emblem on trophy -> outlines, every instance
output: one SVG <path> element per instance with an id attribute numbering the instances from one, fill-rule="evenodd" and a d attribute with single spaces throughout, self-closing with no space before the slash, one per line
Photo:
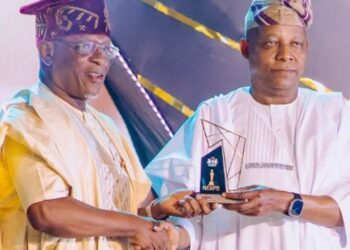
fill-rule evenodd
<path id="1" fill-rule="evenodd" d="M 209 187 L 214 187 L 215 183 L 214 182 L 214 177 L 215 173 L 214 173 L 213 169 L 211 169 L 209 174 L 210 178 L 210 180 L 208 184 Z"/>

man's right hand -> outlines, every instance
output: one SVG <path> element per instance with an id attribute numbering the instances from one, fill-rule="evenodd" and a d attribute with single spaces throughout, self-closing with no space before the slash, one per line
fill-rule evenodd
<path id="1" fill-rule="evenodd" d="M 174 250 L 179 249 L 184 249 L 190 247 L 190 239 L 188 233 L 184 228 L 180 226 L 176 226 L 172 223 L 168 221 L 160 221 L 155 223 L 153 227 L 153 231 L 158 232 L 166 232 L 168 237 L 167 243 L 168 244 L 161 249 L 165 249 Z M 140 250 L 144 249 L 139 245 L 135 245 L 135 250 Z"/>
<path id="2" fill-rule="evenodd" d="M 144 249 L 160 250 L 161 249 L 170 250 L 170 243 L 166 230 L 156 232 L 152 229 L 157 222 L 153 220 L 148 220 L 142 217 L 128 213 L 119 212 L 99 209 L 86 204 L 70 197 L 66 197 L 39 202 L 31 205 L 28 211 L 28 218 L 34 228 L 39 231 L 56 237 L 69 238 L 94 237 L 100 236 L 129 238 L 132 243 L 140 246 Z"/>
<path id="3" fill-rule="evenodd" d="M 163 250 L 171 250 L 170 242 L 169 240 L 168 233 L 164 230 L 159 230 L 158 231 L 156 227 L 160 224 L 156 221 L 150 220 L 139 217 L 135 217 L 135 221 L 133 227 L 135 228 L 135 232 L 133 236 L 129 237 L 130 242 L 135 246 L 135 249 L 142 250 L 140 249 Z"/>

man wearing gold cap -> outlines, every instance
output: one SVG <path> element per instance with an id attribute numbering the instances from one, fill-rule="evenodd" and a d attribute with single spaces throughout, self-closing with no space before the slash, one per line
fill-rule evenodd
<path id="1" fill-rule="evenodd" d="M 195 216 L 186 227 L 191 236 L 191 249 L 212 250 L 311 250 L 350 249 L 350 106 L 340 93 L 320 93 L 298 87 L 304 68 L 308 49 L 307 30 L 312 21 L 311 0 L 253 0 L 245 19 L 245 36 L 240 42 L 242 56 L 248 60 L 251 79 L 250 86 L 237 89 L 225 95 L 221 95 L 202 103 L 196 111 L 146 169 L 161 196 L 179 187 L 200 191 L 204 168 L 202 159 L 216 150 L 222 150 L 226 185 L 226 192 L 222 195 L 231 201 L 236 200 L 234 204 L 226 204 L 209 215 L 200 218 Z M 211 158 L 210 165 L 216 160 Z"/>
<path id="2" fill-rule="evenodd" d="M 150 183 L 142 168 L 132 147 L 111 120 L 88 105 L 87 101 L 97 96 L 104 81 L 112 60 L 118 55 L 118 49 L 111 44 L 106 6 L 102 0 L 42 0 L 21 8 L 21 13 L 36 15 L 36 27 L 37 45 L 40 56 L 40 83 L 31 88 L 20 91 L 12 101 L 5 105 L 0 114 L 0 175 L 1 187 L 5 187 L 0 192 L 0 249 L 36 249 L 63 249 L 70 250 L 85 249 L 128 249 L 134 246 L 144 249 L 169 249 L 175 247 L 173 239 L 182 231 L 165 222 L 155 227 L 155 221 L 137 216 L 146 214 L 158 219 L 170 214 L 184 216 L 195 214 L 193 210 L 201 211 L 199 204 L 189 197 L 179 200 L 189 192 L 178 192 L 166 199 L 158 200 L 145 208 L 140 205 L 150 193 Z"/>

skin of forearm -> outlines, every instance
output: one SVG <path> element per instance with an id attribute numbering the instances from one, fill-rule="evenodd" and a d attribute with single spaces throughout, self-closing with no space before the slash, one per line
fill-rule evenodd
<path id="1" fill-rule="evenodd" d="M 82 237 L 103 236 L 126 237 L 131 237 L 135 234 L 137 227 L 142 219 L 141 219 L 134 215 L 130 214 L 98 209 L 81 202 L 70 197 L 56 199 L 40 202 L 32 205 L 28 210 L 28 218 L 34 228 L 42 232 L 58 237 L 71 238 Z"/>
<path id="2" fill-rule="evenodd" d="M 304 202 L 304 206 L 301 215 L 302 218 L 313 223 L 329 227 L 339 227 L 344 225 L 340 209 L 338 205 L 334 199 L 328 196 L 319 196 L 301 195 Z"/>
<path id="3" fill-rule="evenodd" d="M 318 224 L 323 226 L 332 227 L 336 227 L 343 226 L 343 222 L 340 209 L 338 205 L 335 200 L 328 196 L 321 196 L 301 195 L 304 203 L 301 215 L 299 216 L 303 219 L 312 223 Z M 292 193 L 288 192 L 280 191 L 280 195 L 277 200 L 279 201 L 279 205 L 278 205 L 276 210 L 283 212 L 287 212 L 290 202 L 292 201 L 293 197 Z"/>
<path id="4" fill-rule="evenodd" d="M 286 213 L 293 199 L 293 193 L 270 188 L 263 188 L 255 189 L 249 186 L 249 189 L 242 189 L 242 192 L 226 193 L 223 196 L 232 199 L 244 200 L 242 203 L 224 205 L 225 209 L 233 210 L 245 215 L 254 216 L 259 216 L 267 214 L 271 212 L 277 212 Z M 344 225 L 340 209 L 336 201 L 329 196 L 306 195 L 302 194 L 302 197 L 304 205 L 300 215 L 300 219 L 304 219 L 306 221 L 323 226 L 330 227 L 340 227 Z M 252 186 L 256 188 L 256 185 Z"/>

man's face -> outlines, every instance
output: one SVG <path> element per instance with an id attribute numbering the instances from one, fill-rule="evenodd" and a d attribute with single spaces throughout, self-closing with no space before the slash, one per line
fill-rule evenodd
<path id="1" fill-rule="evenodd" d="M 67 44 L 74 44 L 88 41 L 95 42 L 101 45 L 106 45 L 110 44 L 110 39 L 105 35 L 96 35 L 85 34 L 81 35 L 73 35 L 62 38 L 61 41 L 54 41 L 54 54 L 52 68 L 52 78 L 53 82 L 59 89 L 63 91 L 71 98 L 83 101 L 97 97 L 104 82 L 105 78 L 110 66 L 110 60 L 103 53 L 100 48 L 98 48 L 90 54 L 86 55 L 82 55 L 76 52 L 75 49 Z"/>
<path id="2" fill-rule="evenodd" d="M 248 36 L 248 53 L 246 56 L 249 61 L 252 84 L 254 93 L 266 97 L 282 97 L 294 95 L 296 96 L 299 80 L 303 73 L 306 59 L 308 44 L 305 29 L 298 26 L 289 26 L 274 25 L 270 26 L 263 26 L 249 31 Z"/>

